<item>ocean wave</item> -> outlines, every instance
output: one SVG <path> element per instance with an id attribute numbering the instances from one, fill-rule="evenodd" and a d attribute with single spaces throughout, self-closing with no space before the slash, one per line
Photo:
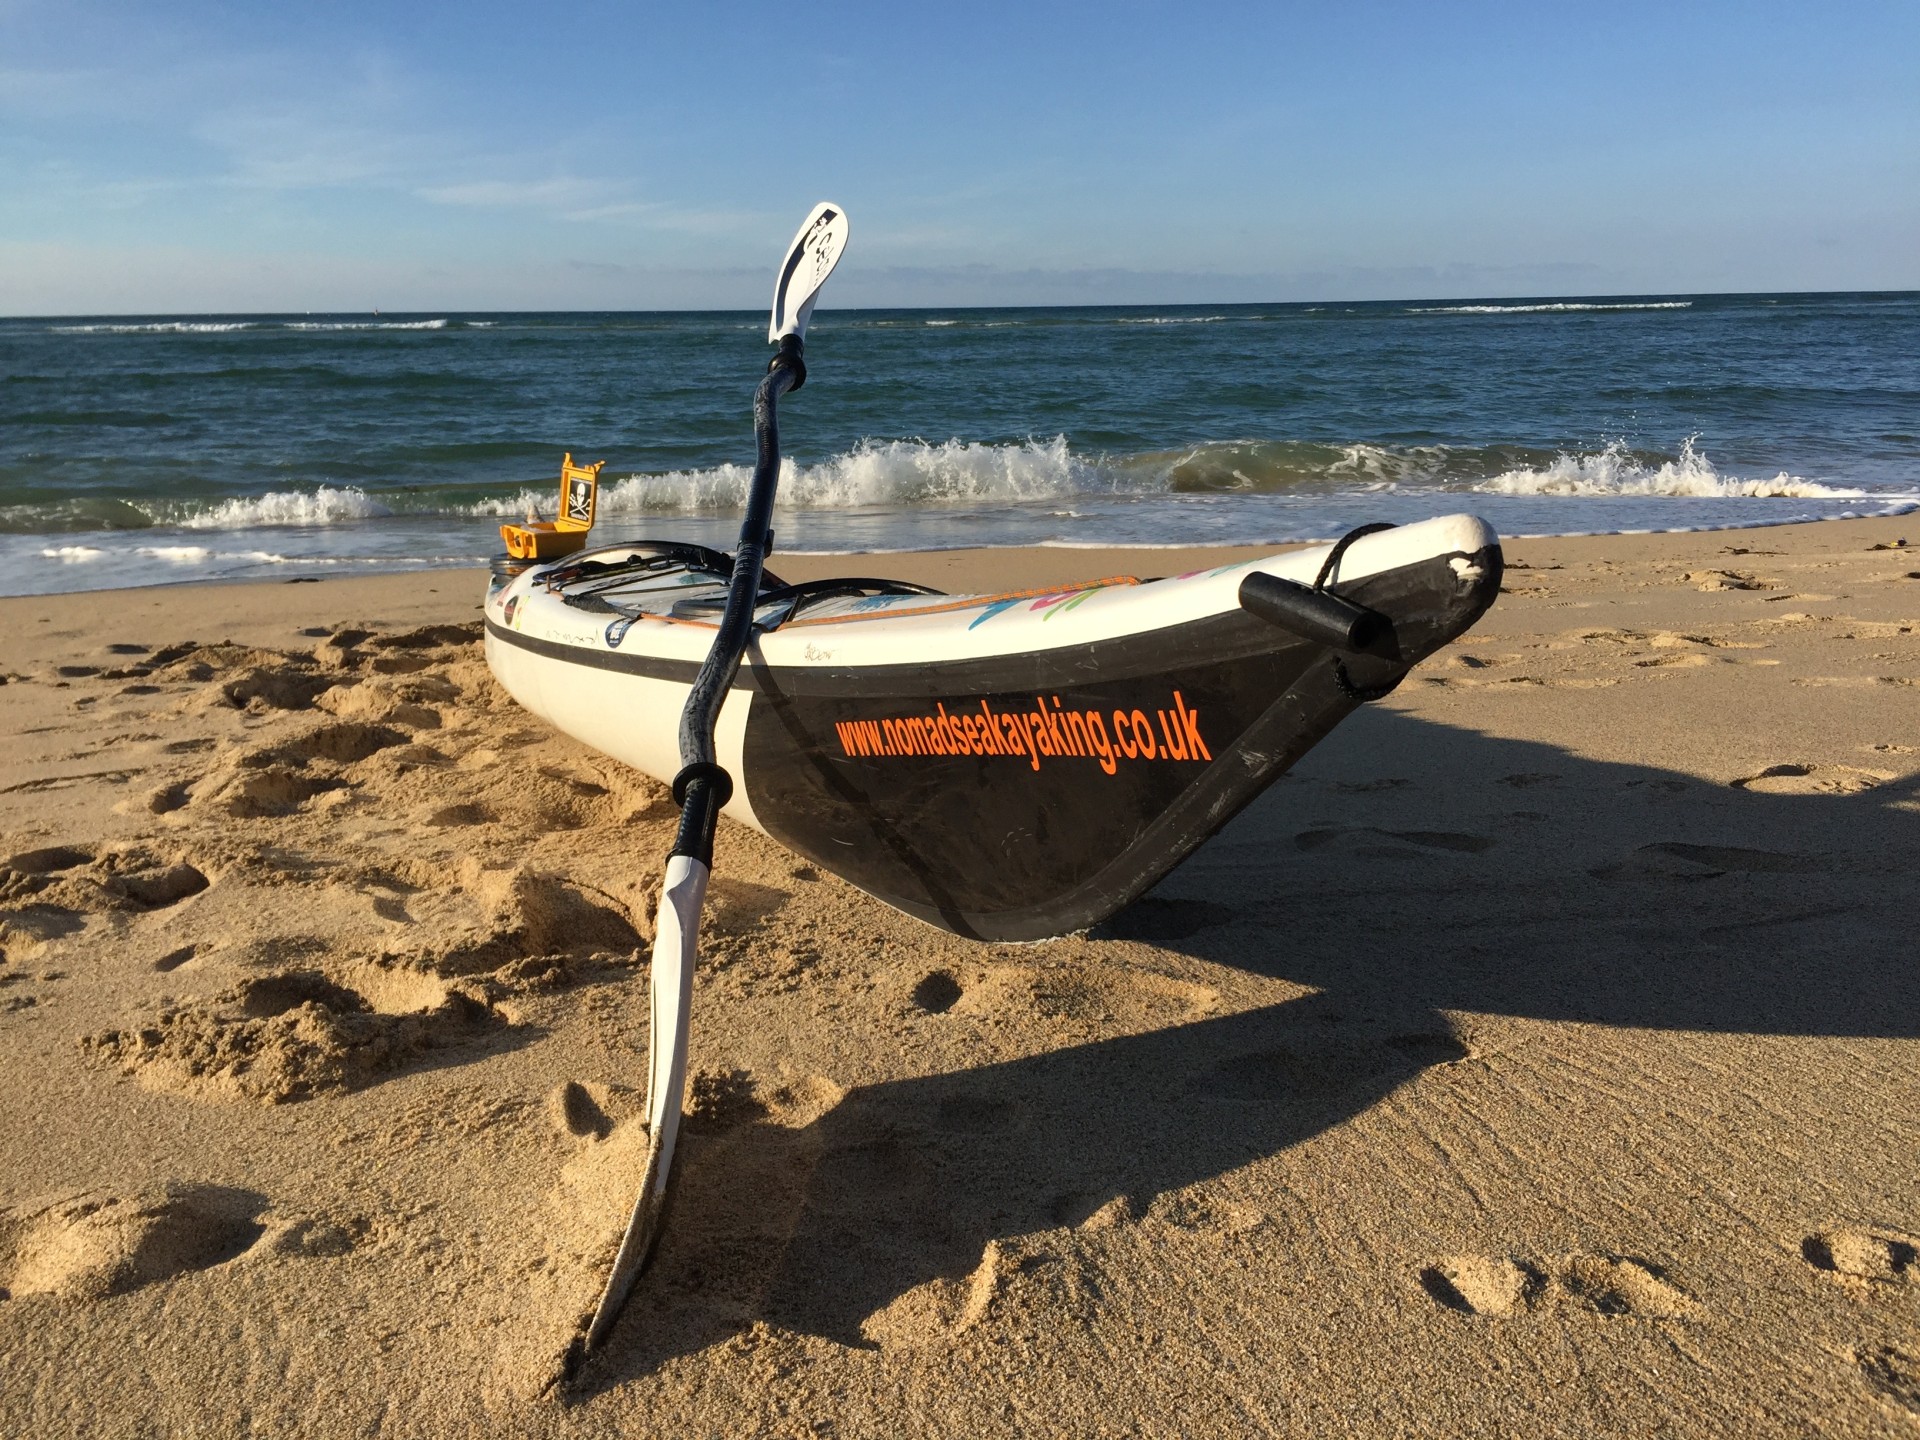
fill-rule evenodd
<path id="1" fill-rule="evenodd" d="M 270 526 L 312 526 L 390 517 L 396 512 L 357 487 L 322 486 L 312 491 L 275 491 L 253 496 L 228 498 L 196 510 L 179 503 L 165 507 L 155 507 L 154 518 L 158 523 L 171 523 L 187 529 L 240 529 Z"/>
<path id="2" fill-rule="evenodd" d="M 1155 325 L 1212 323 L 1226 321 L 1237 317 L 1223 315 L 1198 316 L 1117 317 L 1115 323 L 1124 324 L 1144 324 Z M 1262 318 L 1250 316 L 1237 318 L 1255 319 Z"/>
<path id="3" fill-rule="evenodd" d="M 1182 449 L 1117 455 L 1076 453 L 1064 435 L 1015 443 L 871 439 L 813 465 L 783 459 L 777 504 L 784 510 L 898 512 L 1025 506 L 1074 507 L 1082 498 L 1121 502 L 1264 496 L 1302 499 L 1450 493 L 1539 499 L 1612 497 L 1900 501 L 1916 499 L 1913 493 L 1846 488 L 1783 472 L 1762 479 L 1722 473 L 1690 436 L 1675 453 L 1631 447 L 1623 440 L 1585 451 L 1505 444 L 1462 446 L 1252 439 L 1208 442 Z M 512 520 L 554 514 L 557 487 L 543 481 L 509 486 L 445 485 L 386 491 L 328 484 L 242 496 L 154 499 L 100 498 L 80 506 L 64 499 L 0 507 L 0 534 L 88 534 L 109 530 L 233 531 L 341 526 L 388 519 Z M 745 505 L 752 467 L 731 463 L 711 467 L 610 477 L 601 486 L 599 509 L 605 518 L 735 513 Z M 67 564 L 91 559 L 81 544 Z M 174 559 L 155 545 L 148 559 Z"/>
<path id="4" fill-rule="evenodd" d="M 218 334 L 245 331 L 277 329 L 320 332 L 378 330 L 408 331 L 447 329 L 453 322 L 445 318 L 415 321 L 192 321 L 118 322 L 48 326 L 48 334 Z M 462 322 L 463 328 L 491 328 L 498 322 Z"/>
<path id="5" fill-rule="evenodd" d="M 83 545 L 64 545 L 44 548 L 40 552 L 43 558 L 49 559 L 65 564 L 78 564 L 89 563 L 102 557 L 106 552 L 98 547 Z"/>
<path id="6" fill-rule="evenodd" d="M 120 323 L 103 323 L 48 326 L 48 332 L 58 334 L 178 334 L 223 333 L 261 328 L 258 321 L 208 322 L 166 321 L 162 322 Z"/>
<path id="7" fill-rule="evenodd" d="M 1478 304 L 1424 307 L 1407 307 L 1405 314 L 1503 314 L 1626 311 L 1679 310 L 1691 308 L 1692 301 L 1648 301 L 1644 302 L 1555 302 L 1508 304 Z"/>
<path id="8" fill-rule="evenodd" d="M 1878 499 L 1862 490 L 1837 488 L 1781 472 L 1770 479 L 1747 479 L 1721 475 L 1690 436 L 1677 456 L 1650 465 L 1618 441 L 1595 453 L 1557 455 L 1546 467 L 1521 467 L 1491 477 L 1474 487 L 1480 493 L 1519 496 L 1836 499 Z"/>
<path id="9" fill-rule="evenodd" d="M 296 331 L 338 331 L 391 330 L 401 331 L 424 330 L 438 330 L 448 328 L 450 321 L 444 318 L 419 321 L 292 322 L 286 322 L 284 328 Z"/>
<path id="10" fill-rule="evenodd" d="M 783 460 L 779 496 L 782 505 L 801 508 L 831 508 L 1020 502 L 1090 492 L 1112 492 L 1122 483 L 1113 471 L 1092 460 L 1073 454 L 1064 435 L 1050 439 L 1000 445 L 952 440 L 937 444 L 920 440 L 864 441 L 851 450 L 812 466 Z M 744 505 L 752 467 L 730 464 L 708 469 L 626 477 L 602 489 L 601 506 L 613 514 L 684 510 L 737 509 Z"/>

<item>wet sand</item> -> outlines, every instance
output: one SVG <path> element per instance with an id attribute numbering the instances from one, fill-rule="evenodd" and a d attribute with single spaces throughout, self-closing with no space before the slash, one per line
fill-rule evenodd
<path id="1" fill-rule="evenodd" d="M 1920 1414 L 1920 992 L 1914 981 L 1920 890 L 1920 523 L 1908 518 L 1700 534 L 1514 541 L 1502 600 L 1477 628 L 1353 719 L 1147 898 L 1093 932 L 1031 947 L 969 944 L 895 914 L 756 835 L 724 827 L 695 1002 L 692 1099 L 671 1229 L 607 1351 L 569 1388 L 549 1383 L 615 1240 L 636 1178 L 650 900 L 674 814 L 662 787 L 555 735 L 493 686 L 475 640 L 482 576 L 454 573 L 0 600 L 0 1309 L 0 1433 L 25 1436 L 894 1435 L 1912 1435 Z M 1190 568 L 1200 553 L 1037 550 L 875 557 L 854 566 L 965 590 Z M 781 556 L 789 580 L 849 563 Z"/>

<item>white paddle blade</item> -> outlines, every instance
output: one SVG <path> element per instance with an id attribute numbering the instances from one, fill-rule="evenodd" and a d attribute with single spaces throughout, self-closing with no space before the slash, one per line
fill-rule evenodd
<path id="1" fill-rule="evenodd" d="M 777 276 L 768 340 L 772 344 L 789 334 L 803 337 L 818 293 L 844 251 L 849 232 L 845 212 L 838 206 L 824 201 L 815 207 L 797 233 Z"/>
<path id="2" fill-rule="evenodd" d="M 662 889 L 650 969 L 650 1060 L 647 1097 L 648 1151 L 640 1189 L 606 1285 L 587 1330 L 586 1352 L 597 1350 L 621 1310 L 653 1247 L 665 1206 L 686 1081 L 688 1035 L 699 920 L 710 871 L 706 865 L 689 857 L 675 856 L 669 860 Z"/>

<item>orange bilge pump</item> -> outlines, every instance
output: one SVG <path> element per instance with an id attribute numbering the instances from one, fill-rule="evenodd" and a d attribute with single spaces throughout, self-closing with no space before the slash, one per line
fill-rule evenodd
<path id="1" fill-rule="evenodd" d="M 601 460 L 590 465 L 574 465 L 570 452 L 563 457 L 560 506 L 557 519 L 550 522 L 537 519 L 531 506 L 523 524 L 504 524 L 499 529 L 509 557 L 523 560 L 548 560 L 582 549 L 595 520 L 598 474 L 606 462 Z"/>

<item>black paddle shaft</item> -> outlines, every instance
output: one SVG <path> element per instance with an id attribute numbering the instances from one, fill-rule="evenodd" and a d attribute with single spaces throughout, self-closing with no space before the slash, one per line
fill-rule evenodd
<path id="1" fill-rule="evenodd" d="M 679 736 L 682 767 L 672 787 L 682 812 L 672 855 L 691 857 L 710 867 L 717 816 L 732 795 L 733 779 L 715 759 L 714 736 L 719 714 L 732 685 L 749 638 L 771 536 L 770 524 L 780 467 L 777 409 L 779 396 L 802 385 L 806 376 L 800 336 L 786 335 L 755 393 L 754 412 L 757 454 L 726 603 L 713 644 L 693 684 L 682 713 Z"/>

